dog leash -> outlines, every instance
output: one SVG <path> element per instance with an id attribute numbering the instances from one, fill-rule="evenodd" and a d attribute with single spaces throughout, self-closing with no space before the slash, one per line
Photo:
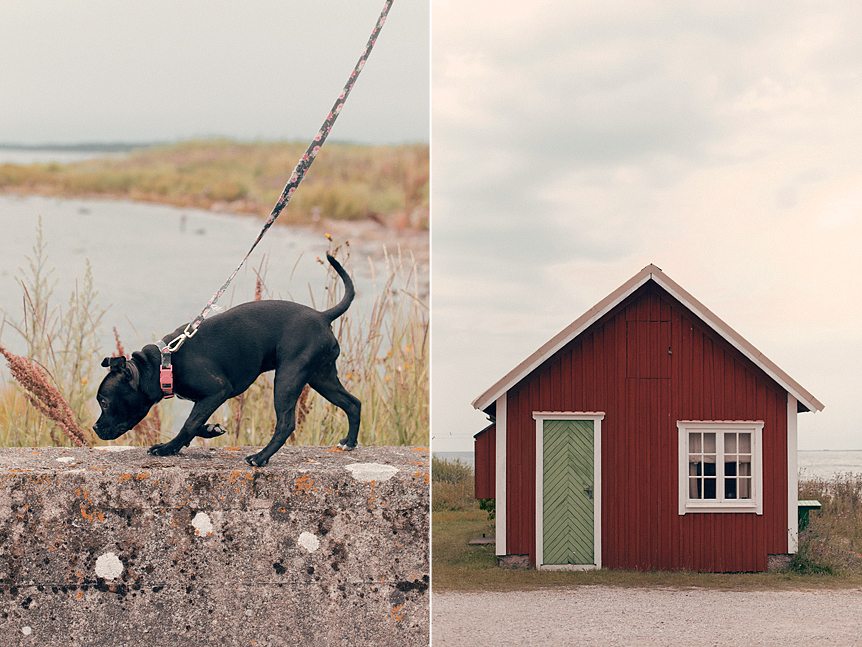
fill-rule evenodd
<path id="1" fill-rule="evenodd" d="M 227 280 L 212 297 L 197 317 L 185 328 L 184 332 L 167 344 L 161 340 L 157 343 L 161 356 L 160 383 L 165 398 L 173 397 L 173 379 L 171 361 L 171 353 L 176 352 L 185 341 L 195 335 L 201 323 L 228 287 L 265 234 L 285 207 L 316 157 L 324 143 L 364 65 L 388 16 L 393 0 L 386 0 L 385 4 L 366 46 L 345 86 L 316 136 L 300 159 L 276 204 L 258 236 L 245 256 Z"/>

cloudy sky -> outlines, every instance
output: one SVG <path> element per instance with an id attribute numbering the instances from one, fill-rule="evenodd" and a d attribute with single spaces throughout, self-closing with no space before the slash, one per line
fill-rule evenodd
<path id="1" fill-rule="evenodd" d="M 123 2 L 116 0 L 4 0 L 0 5 L 0 143 L 41 144 L 48 143 L 169 141 L 196 137 L 225 136 L 241 139 L 309 139 L 320 127 L 354 67 L 383 7 L 385 0 L 248 0 L 241 2 L 214 0 Z M 403 0 L 394 3 L 380 38 L 332 133 L 332 140 L 383 143 L 429 141 L 429 1 Z"/>
<path id="2" fill-rule="evenodd" d="M 433 315 L 432 432 L 435 451 L 472 450 L 472 436 L 486 424 L 469 403 L 548 339 L 649 263 L 656 264 L 824 403 L 824 412 L 800 416 L 799 449 L 861 449 L 862 431 L 855 409 L 862 386 L 862 39 L 862 4 L 852 1 L 757 3 L 628 2 L 547 0 L 524 2 L 434 0 L 432 4 Z"/>

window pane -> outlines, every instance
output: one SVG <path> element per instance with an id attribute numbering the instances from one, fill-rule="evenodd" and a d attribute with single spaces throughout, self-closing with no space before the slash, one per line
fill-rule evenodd
<path id="1" fill-rule="evenodd" d="M 730 432 L 724 434 L 724 450 L 726 454 L 732 454 L 736 453 L 736 445 L 737 435 L 734 433 L 728 433 Z"/>
<path id="2" fill-rule="evenodd" d="M 751 479 L 747 478 L 739 478 L 739 499 L 751 499 Z"/>
<path id="3" fill-rule="evenodd" d="M 697 478 L 689 478 L 689 497 L 692 499 L 701 499 L 701 479 Z"/>
<path id="4" fill-rule="evenodd" d="M 704 453 L 716 453 L 716 433 L 703 433 Z"/>
<path id="5" fill-rule="evenodd" d="M 704 494 L 703 499 L 716 499 L 716 478 L 703 478 L 704 483 L 703 486 Z"/>
<path id="6" fill-rule="evenodd" d="M 737 499 L 737 479 L 733 478 L 725 478 L 724 482 L 725 486 L 725 499 Z"/>
<path id="7" fill-rule="evenodd" d="M 704 476 L 712 477 L 716 476 L 716 471 L 715 456 L 704 456 L 703 461 L 703 472 Z"/>
<path id="8" fill-rule="evenodd" d="M 751 468 L 750 457 L 740 457 L 739 466 L 739 476 L 751 476 Z"/>
<path id="9" fill-rule="evenodd" d="M 693 454 L 702 452 L 701 435 L 700 433 L 689 433 L 689 453 Z"/>
<path id="10" fill-rule="evenodd" d="M 729 457 L 725 456 L 725 470 L 724 472 L 725 476 L 737 476 L 737 463 L 734 457 Z"/>
<path id="11" fill-rule="evenodd" d="M 751 444 L 751 433 L 739 433 L 739 453 L 752 453 Z"/>
<path id="12" fill-rule="evenodd" d="M 698 459 L 693 457 L 693 460 L 690 460 L 689 467 L 689 476 L 702 476 L 701 468 L 701 464 Z"/>

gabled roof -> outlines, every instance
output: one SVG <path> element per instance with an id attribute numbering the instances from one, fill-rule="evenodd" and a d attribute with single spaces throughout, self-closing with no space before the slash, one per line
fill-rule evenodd
<path id="1" fill-rule="evenodd" d="M 735 348 L 752 361 L 788 392 L 797 399 L 800 411 L 821 411 L 824 405 L 740 335 L 654 265 L 650 264 L 628 281 L 547 342 L 472 402 L 474 408 L 484 410 L 536 368 L 649 281 L 653 281 L 686 307 Z"/>

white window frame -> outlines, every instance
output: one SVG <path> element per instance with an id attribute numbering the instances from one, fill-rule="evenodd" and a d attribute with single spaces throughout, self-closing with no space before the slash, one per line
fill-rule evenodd
<path id="1" fill-rule="evenodd" d="M 743 512 L 763 515 L 762 456 L 762 441 L 763 421 L 678 421 L 679 481 L 679 515 L 694 513 L 736 513 Z M 752 436 L 752 499 L 735 499 L 729 500 L 721 499 L 709 500 L 689 498 L 689 432 L 716 432 L 716 462 L 716 492 L 724 492 L 723 481 L 724 477 L 723 470 L 717 467 L 723 463 L 724 432 L 750 432 Z"/>

